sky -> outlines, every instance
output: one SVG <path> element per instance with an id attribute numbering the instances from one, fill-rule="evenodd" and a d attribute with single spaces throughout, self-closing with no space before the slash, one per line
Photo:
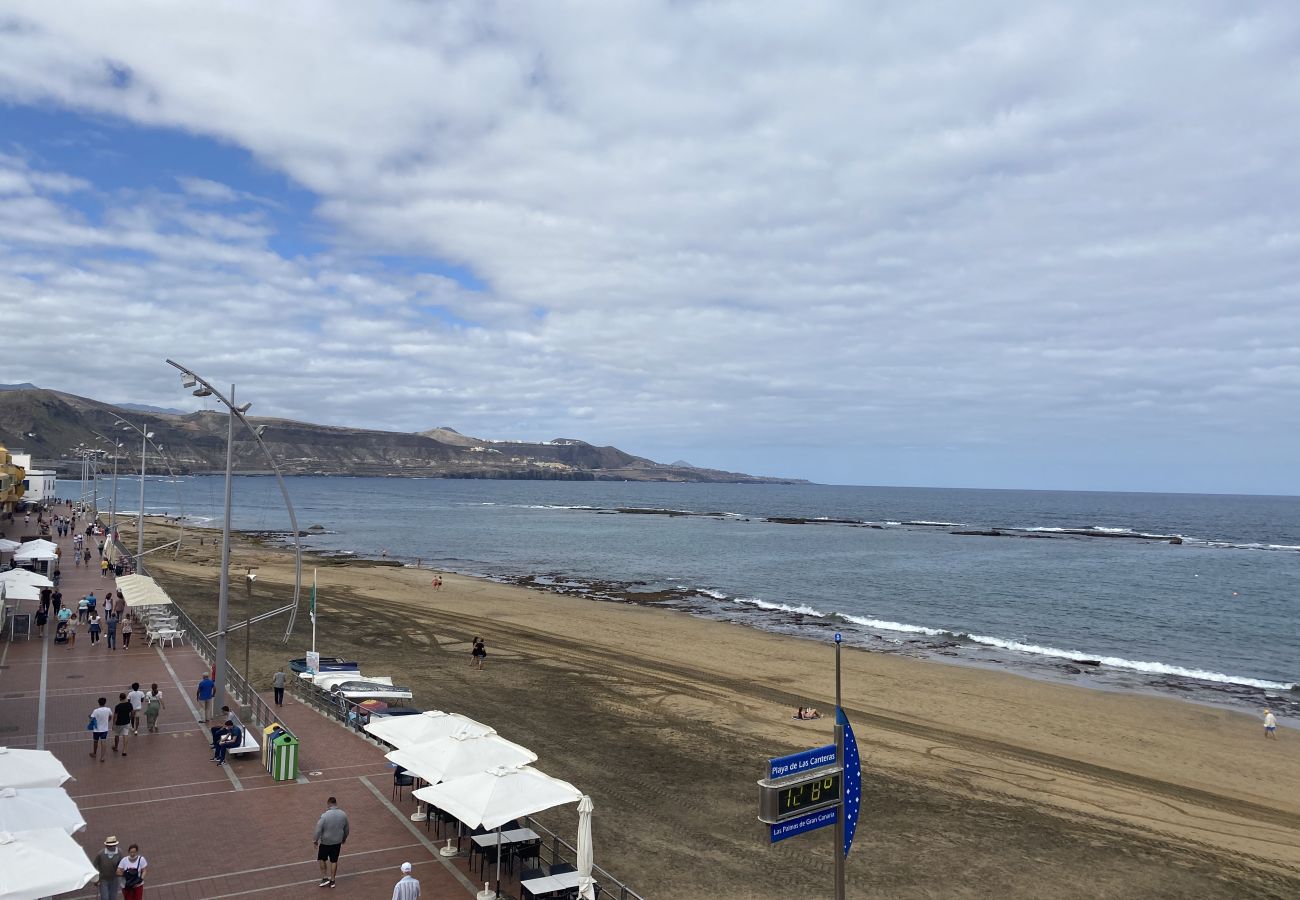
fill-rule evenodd
<path id="1" fill-rule="evenodd" d="M 828 483 L 1297 494 L 1300 422 L 1300 6 L 1287 2 L 763 2 L 224 2 L 11 0 L 0 7 L 0 313 L 25 323 L 0 354 L 0 382 L 29 382 L 102 400 L 199 409 L 164 359 L 171 357 L 253 402 L 253 414 L 409 432 L 442 425 L 490 439 L 580 438 L 657 459 Z"/>

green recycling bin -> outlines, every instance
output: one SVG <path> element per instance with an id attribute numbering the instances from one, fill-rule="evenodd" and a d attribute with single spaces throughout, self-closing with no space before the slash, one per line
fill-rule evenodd
<path id="1" fill-rule="evenodd" d="M 272 740 L 271 761 L 270 772 L 274 780 L 281 781 L 296 780 L 298 773 L 298 762 L 299 740 L 286 732 L 275 736 Z"/>

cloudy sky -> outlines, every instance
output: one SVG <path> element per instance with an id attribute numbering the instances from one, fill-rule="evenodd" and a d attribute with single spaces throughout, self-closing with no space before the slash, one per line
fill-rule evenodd
<path id="1" fill-rule="evenodd" d="M 260 414 L 405 431 L 445 424 L 484 437 L 579 437 L 661 459 L 840 483 L 1300 493 L 1300 6 L 1284 2 L 757 2 L 347 2 L 209 3 L 10 0 L 0 10 L 0 309 L 26 338 L 6 344 L 0 381 L 25 381 L 102 399 L 188 408 L 167 356 L 238 389 Z"/>

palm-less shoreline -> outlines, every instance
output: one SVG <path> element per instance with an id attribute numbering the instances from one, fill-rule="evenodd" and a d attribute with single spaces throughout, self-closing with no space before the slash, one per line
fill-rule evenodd
<path id="1" fill-rule="evenodd" d="M 792 721 L 796 704 L 830 707 L 832 650 L 821 643 L 635 605 L 597 602 L 445 573 L 438 592 L 424 570 L 321 560 L 319 564 L 321 652 L 358 658 L 366 671 L 413 685 L 418 706 L 465 711 L 540 754 L 538 766 L 587 790 L 596 801 L 596 859 L 649 897 L 781 898 L 819 893 L 829 881 L 829 837 L 818 833 L 769 847 L 755 818 L 754 785 L 766 756 L 827 742 L 829 723 Z M 845 654 L 845 703 L 862 749 L 865 810 L 850 865 L 850 896 L 930 896 L 1287 897 L 1300 891 L 1300 740 L 1291 732 L 1266 745 L 1257 718 L 1159 697 L 1088 690 L 991 671 L 853 650 Z M 188 543 L 177 561 L 158 553 L 150 570 L 200 622 L 215 620 L 218 550 L 209 536 L 202 548 Z M 250 601 L 234 578 L 232 617 L 280 603 L 292 584 L 292 556 L 241 537 L 233 566 L 256 565 L 259 577 Z M 310 627 L 304 614 L 291 644 L 279 644 L 282 624 L 263 626 L 252 641 L 252 677 L 265 683 L 276 666 L 305 650 Z M 484 635 L 490 655 L 484 672 L 468 668 L 469 638 Z M 561 814 L 551 823 L 571 831 L 573 816 Z M 242 667 L 242 647 L 232 640 L 232 659 Z"/>

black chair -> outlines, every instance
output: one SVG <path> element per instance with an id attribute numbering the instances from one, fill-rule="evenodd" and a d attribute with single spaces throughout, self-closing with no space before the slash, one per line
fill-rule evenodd
<path id="1" fill-rule="evenodd" d="M 405 772 L 395 772 L 393 779 L 393 799 L 400 801 L 401 790 L 404 787 L 410 788 L 414 785 L 415 777 Z"/>
<path id="2" fill-rule="evenodd" d="M 538 866 L 541 866 L 541 838 L 513 845 L 513 856 L 521 861 L 527 860 L 535 860 Z"/>

